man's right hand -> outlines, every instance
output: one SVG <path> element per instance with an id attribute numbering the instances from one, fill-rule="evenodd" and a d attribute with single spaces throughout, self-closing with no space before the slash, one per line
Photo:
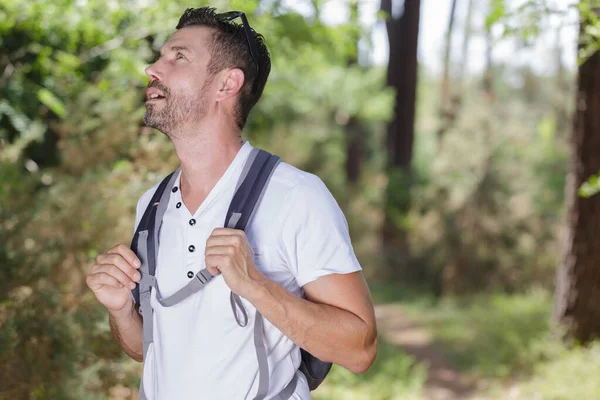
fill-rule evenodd
<path id="1" fill-rule="evenodd" d="M 105 306 L 111 314 L 116 315 L 123 313 L 130 312 L 133 308 L 133 300 L 130 291 L 135 288 L 135 284 L 140 280 L 140 274 L 138 270 L 141 265 L 140 260 L 130 248 L 123 244 L 119 244 L 106 252 L 96 257 L 96 263 L 92 266 L 91 271 L 86 280 L 88 287 L 92 290 L 99 302 Z"/>

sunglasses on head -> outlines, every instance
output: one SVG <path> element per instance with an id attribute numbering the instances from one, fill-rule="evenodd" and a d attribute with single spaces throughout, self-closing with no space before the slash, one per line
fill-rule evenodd
<path id="1" fill-rule="evenodd" d="M 252 92 L 256 93 L 257 90 L 258 78 L 260 70 L 259 65 L 257 59 L 258 51 L 258 47 L 256 41 L 255 35 L 252 34 L 247 18 L 244 12 L 238 11 L 230 11 L 216 15 L 216 20 L 224 22 L 228 22 L 240 17 L 242 21 L 242 25 L 248 46 L 250 55 L 252 58 L 256 67 L 256 78 L 253 85 Z"/>

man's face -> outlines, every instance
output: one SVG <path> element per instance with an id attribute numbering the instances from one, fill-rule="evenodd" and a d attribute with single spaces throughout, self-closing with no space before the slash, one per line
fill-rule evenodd
<path id="1" fill-rule="evenodd" d="M 205 27 L 186 27 L 175 32 L 161 49 L 161 54 L 158 60 L 145 70 L 150 80 L 146 92 L 146 112 L 144 116 L 144 121 L 147 126 L 158 129 L 171 138 L 177 137 L 179 128 L 192 123 L 201 121 L 207 114 L 211 101 L 210 89 L 212 78 L 207 72 L 207 66 L 210 60 L 208 45 L 212 35 L 210 29 Z"/>

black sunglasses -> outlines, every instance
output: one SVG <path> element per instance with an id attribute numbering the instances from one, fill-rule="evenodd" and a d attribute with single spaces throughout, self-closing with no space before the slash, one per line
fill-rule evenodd
<path id="1" fill-rule="evenodd" d="M 241 17 L 242 22 L 242 26 L 244 31 L 250 54 L 256 66 L 256 78 L 253 85 L 252 92 L 255 93 L 257 92 L 258 77 L 260 72 L 258 61 L 257 62 L 258 49 L 255 37 L 252 33 L 246 16 L 244 12 L 238 11 L 231 11 L 215 15 L 218 21 L 227 22 L 231 21 L 236 18 Z"/>

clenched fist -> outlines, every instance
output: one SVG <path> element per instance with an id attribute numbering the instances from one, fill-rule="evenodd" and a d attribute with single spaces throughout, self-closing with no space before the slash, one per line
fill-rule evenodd
<path id="1" fill-rule="evenodd" d="M 256 293 L 258 286 L 266 279 L 256 268 L 254 262 L 254 255 L 251 247 L 244 232 L 240 230 L 224 228 L 216 228 L 207 241 L 205 253 L 205 263 L 208 270 L 212 275 L 222 274 L 226 283 L 232 292 L 251 301 L 252 295 Z"/>
<path id="2" fill-rule="evenodd" d="M 117 313 L 128 310 L 133 306 L 133 300 L 130 291 L 134 289 L 141 276 L 138 270 L 141 265 L 140 261 L 132 250 L 124 244 L 119 244 L 106 252 L 96 257 L 96 263 L 92 266 L 90 274 L 86 277 L 86 282 L 88 286 L 93 292 L 100 303 L 106 307 L 110 313 Z"/>

